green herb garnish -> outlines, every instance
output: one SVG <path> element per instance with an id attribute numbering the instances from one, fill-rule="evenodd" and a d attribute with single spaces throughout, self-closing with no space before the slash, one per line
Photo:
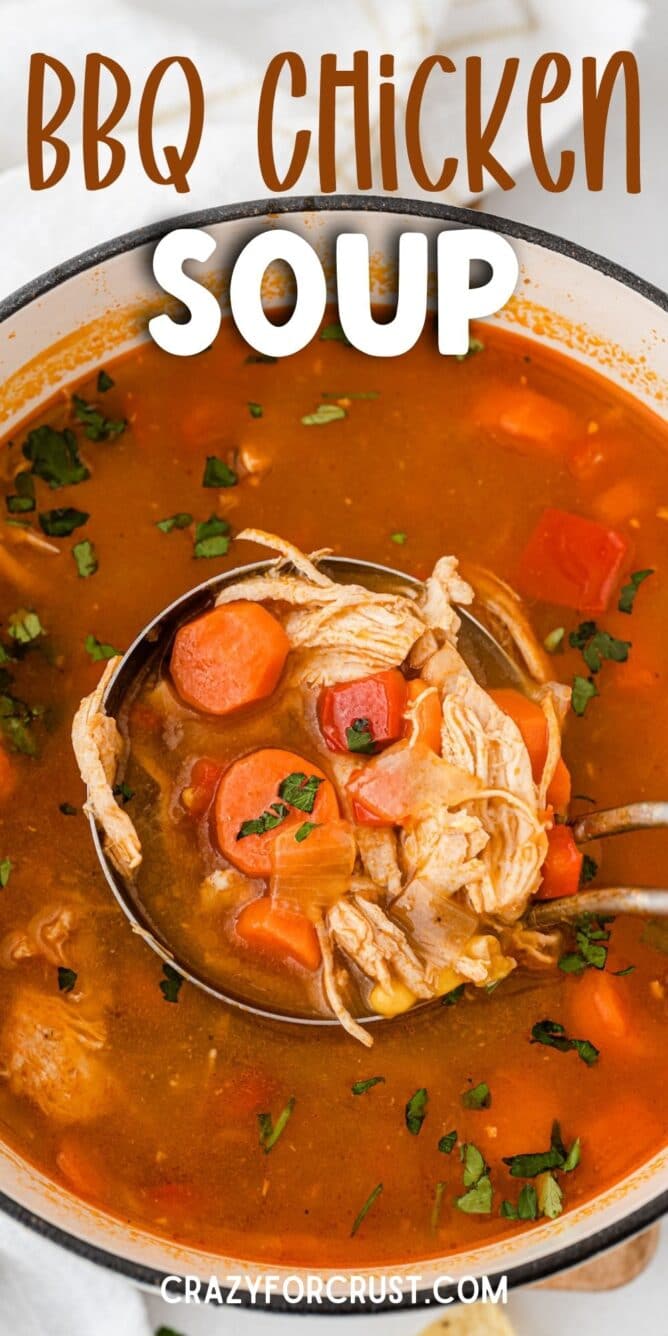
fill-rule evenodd
<path id="1" fill-rule="evenodd" d="M 580 675 L 574 675 L 572 685 L 571 705 L 575 714 L 582 718 L 591 699 L 599 694 L 595 684 L 591 678 L 586 678 Z"/>
<path id="2" fill-rule="evenodd" d="M 620 592 L 618 603 L 618 610 L 624 613 L 631 614 L 633 610 L 636 594 L 641 584 L 649 577 L 655 573 L 653 569 L 648 568 L 643 570 L 637 571 L 631 574 L 629 583 L 623 586 Z"/>
<path id="3" fill-rule="evenodd" d="M 62 802 L 59 806 L 59 811 L 65 816 L 77 816 L 79 809 L 69 802 Z"/>
<path id="4" fill-rule="evenodd" d="M 86 637 L 84 643 L 85 648 L 90 657 L 93 662 L 105 661 L 121 655 L 121 651 L 117 649 L 109 643 L 103 643 L 92 634 L 90 632 Z"/>
<path id="5" fill-rule="evenodd" d="M 354 720 L 351 726 L 347 727 L 345 731 L 348 750 L 354 753 L 360 753 L 371 754 L 375 747 L 375 743 L 370 723 L 367 718 L 359 718 Z"/>
<path id="6" fill-rule="evenodd" d="M 14 479 L 15 493 L 5 497 L 6 507 L 10 514 L 21 514 L 34 511 L 36 507 L 34 478 L 29 471 L 21 471 Z"/>
<path id="7" fill-rule="evenodd" d="M 558 963 L 561 970 L 566 973 L 579 973 L 587 967 L 593 967 L 601 970 L 605 968 L 610 934 L 607 925 L 613 921 L 613 916 L 598 916 L 587 913 L 576 919 L 574 927 L 577 950 L 561 957 Z"/>
<path id="8" fill-rule="evenodd" d="M 358 1096 L 363 1094 L 377 1085 L 381 1083 L 385 1083 L 385 1078 L 381 1076 L 376 1076 L 369 1078 L 360 1080 L 354 1083 L 351 1088 L 353 1095 Z"/>
<path id="9" fill-rule="evenodd" d="M 167 534 L 171 532 L 175 529 L 182 530 L 190 526 L 193 522 L 193 517 L 190 513 L 184 512 L 179 512 L 171 516 L 156 522 L 156 527 L 162 532 Z"/>
<path id="10" fill-rule="evenodd" d="M 6 691 L 0 695 L 0 729 L 4 734 L 12 750 L 34 758 L 37 754 L 37 745 L 32 733 L 32 725 L 35 719 L 43 712 L 37 708 L 29 706 Z"/>
<path id="11" fill-rule="evenodd" d="M 103 393 L 114 387 L 115 383 L 111 376 L 102 368 L 98 373 L 96 385 L 98 393 Z"/>
<path id="12" fill-rule="evenodd" d="M 592 674 L 596 674 L 600 671 L 603 661 L 626 662 L 631 643 L 612 636 L 608 632 L 598 629 L 595 621 L 587 621 L 580 624 L 576 631 L 569 633 L 569 643 L 571 647 L 580 649 L 586 664 Z"/>
<path id="13" fill-rule="evenodd" d="M 59 966 L 57 973 L 59 990 L 62 992 L 71 992 L 77 981 L 77 973 L 70 968 Z"/>
<path id="14" fill-rule="evenodd" d="M 467 1192 L 455 1199 L 455 1204 L 460 1211 L 471 1214 L 490 1214 L 492 1205 L 492 1190 L 490 1178 L 484 1174 Z"/>
<path id="15" fill-rule="evenodd" d="M 401 531 L 397 531 L 390 534 L 391 539 L 395 544 L 400 545 L 405 545 L 408 536 L 406 532 Z"/>
<path id="16" fill-rule="evenodd" d="M 98 571 L 98 561 L 94 545 L 88 540 L 82 540 L 74 545 L 72 549 L 72 555 L 76 565 L 78 574 L 80 578 L 89 578 Z"/>
<path id="17" fill-rule="evenodd" d="M 554 1048 L 561 1052 L 575 1051 L 584 1063 L 589 1066 L 595 1065 L 599 1057 L 599 1051 L 589 1040 L 571 1038 L 566 1035 L 565 1028 L 561 1023 L 546 1019 L 535 1024 L 532 1028 L 532 1043 L 537 1043 Z"/>
<path id="18" fill-rule="evenodd" d="M 480 1178 L 490 1173 L 481 1151 L 472 1143 L 464 1143 L 460 1149 L 460 1158 L 464 1165 L 463 1176 L 464 1187 L 474 1186 Z"/>
<path id="19" fill-rule="evenodd" d="M 324 779 L 315 775 L 306 776 L 303 772 L 294 772 L 284 778 L 279 786 L 279 797 L 292 806 L 310 815 L 313 811 L 319 788 Z"/>
<path id="20" fill-rule="evenodd" d="M 206 460 L 202 482 L 202 486 L 206 488 L 228 488 L 238 484 L 238 475 L 225 461 L 215 456 L 208 456 Z"/>
<path id="21" fill-rule="evenodd" d="M 418 1135 L 420 1131 L 426 1116 L 428 1100 L 428 1093 L 426 1088 L 419 1088 L 411 1097 L 405 1107 L 405 1121 L 409 1132 L 413 1135 Z"/>
<path id="22" fill-rule="evenodd" d="M 259 817 L 246 820 L 241 824 L 236 836 L 237 841 L 252 835 L 261 835 L 279 826 L 289 814 L 289 809 L 284 803 L 276 802 L 270 805 L 270 809 L 263 812 Z"/>
<path id="23" fill-rule="evenodd" d="M 473 1088 L 462 1093 L 461 1098 L 461 1102 L 464 1108 L 477 1110 L 489 1108 L 492 1102 L 491 1093 L 488 1085 L 484 1082 L 481 1082 Z"/>
<path id="24" fill-rule="evenodd" d="M 183 982 L 183 976 L 172 966 L 166 962 L 163 965 L 163 971 L 164 977 L 160 982 L 159 986 L 165 1000 L 169 1003 L 177 1003 L 179 995 Z"/>
<path id="25" fill-rule="evenodd" d="M 4 889 L 7 885 L 9 881 L 14 865 L 10 858 L 7 857 L 0 860 L 0 888 Z"/>
<path id="26" fill-rule="evenodd" d="M 79 456 L 76 438 L 71 430 L 58 431 L 47 425 L 31 430 L 23 447 L 23 455 L 32 465 L 32 473 L 46 482 L 54 489 L 69 485 L 77 484 L 89 478 L 89 471 L 82 463 Z"/>
<path id="27" fill-rule="evenodd" d="M 582 868 L 580 880 L 581 885 L 585 885 L 595 878 L 598 872 L 598 864 L 590 855 L 585 854 L 583 858 Z"/>
<path id="28" fill-rule="evenodd" d="M 208 520 L 198 523 L 195 530 L 194 555 L 196 559 L 216 558 L 226 555 L 229 550 L 231 539 L 229 531 L 229 522 L 212 514 Z"/>
<path id="29" fill-rule="evenodd" d="M 314 412 L 302 416 L 301 421 L 302 425 L 326 425 L 335 421 L 343 419 L 347 416 L 344 408 L 339 405 L 332 403 L 321 403 Z"/>
<path id="30" fill-rule="evenodd" d="M 113 796 L 121 800 L 122 804 L 125 805 L 134 797 L 135 791 L 128 785 L 124 782 L 113 785 Z"/>
<path id="31" fill-rule="evenodd" d="M 257 1115 L 260 1133 L 259 1142 L 265 1154 L 269 1153 L 282 1134 L 293 1112 L 296 1102 L 296 1098 L 292 1096 L 274 1124 L 271 1113 L 261 1113 Z"/>
<path id="32" fill-rule="evenodd" d="M 538 1212 L 538 1205 L 536 1189 L 532 1184 L 525 1184 L 520 1191 L 517 1207 L 507 1200 L 502 1201 L 500 1212 L 502 1217 L 515 1220 L 535 1220 Z"/>
<path id="33" fill-rule="evenodd" d="M 550 1149 L 546 1151 L 521 1154 L 503 1158 L 503 1162 L 509 1166 L 511 1177 L 532 1178 L 555 1169 L 570 1170 L 579 1162 L 580 1152 L 579 1140 L 575 1141 L 567 1153 L 562 1140 L 559 1124 L 555 1122 L 552 1128 Z"/>
<path id="34" fill-rule="evenodd" d="M 475 337 L 471 336 L 469 340 L 469 344 L 467 352 L 462 354 L 456 354 L 454 359 L 459 362 L 463 362 L 473 355 L 484 350 L 485 345 L 481 340 Z"/>
<path id="35" fill-rule="evenodd" d="M 31 644 L 46 633 L 37 614 L 32 610 L 22 608 L 8 617 L 8 635 L 18 644 L 24 646 Z"/>
<path id="36" fill-rule="evenodd" d="M 448 991 L 441 999 L 441 1004 L 447 1006 L 452 1006 L 456 1005 L 463 995 L 465 986 L 463 983 Z"/>
<path id="37" fill-rule="evenodd" d="M 250 416 L 255 419 L 263 418 L 263 408 L 261 404 L 253 401 L 248 401 L 248 407 Z"/>
<path id="38" fill-rule="evenodd" d="M 88 402 L 78 395 L 74 393 L 72 400 L 75 416 L 82 425 L 86 436 L 93 441 L 112 440 L 116 438 L 125 431 L 128 422 L 124 419 L 113 420 L 106 418 L 96 405 Z"/>
<path id="39" fill-rule="evenodd" d="M 439 1139 L 438 1146 L 439 1152 L 447 1154 L 451 1153 L 457 1141 L 457 1132 L 455 1128 L 453 1130 L 444 1135 Z"/>
<path id="40" fill-rule="evenodd" d="M 355 1236 L 366 1216 L 384 1190 L 382 1182 L 377 1184 L 358 1213 L 351 1230 L 351 1237 Z"/>
<path id="41" fill-rule="evenodd" d="M 70 507 L 53 509 L 39 514 L 38 518 L 40 526 L 45 534 L 52 537 L 64 537 L 68 536 L 77 528 L 85 525 L 90 517 L 88 513 Z"/>
<path id="42" fill-rule="evenodd" d="M 320 334 L 321 341 L 338 341 L 350 346 L 349 341 L 340 323 L 334 322 L 324 327 Z"/>
<path id="43" fill-rule="evenodd" d="M 539 1176 L 537 1183 L 537 1194 L 538 1206 L 541 1214 L 550 1219 L 554 1219 L 560 1215 L 563 1209 L 563 1192 L 553 1174 L 547 1172 Z"/>
<path id="44" fill-rule="evenodd" d="M 295 833 L 295 840 L 300 843 L 307 839 L 313 830 L 317 828 L 317 824 L 309 821 L 304 821 L 299 827 Z"/>

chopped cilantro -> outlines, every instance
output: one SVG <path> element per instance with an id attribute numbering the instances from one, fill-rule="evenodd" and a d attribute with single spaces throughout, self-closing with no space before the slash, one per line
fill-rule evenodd
<path id="1" fill-rule="evenodd" d="M 53 509 L 39 514 L 38 518 L 40 526 L 45 534 L 52 537 L 64 537 L 68 536 L 77 528 L 85 525 L 90 517 L 88 513 L 70 507 Z"/>
<path id="2" fill-rule="evenodd" d="M 441 1001 L 442 1005 L 449 1006 L 454 1006 L 461 998 L 464 992 L 465 985 L 462 983 L 453 988 L 442 997 Z"/>
<path id="3" fill-rule="evenodd" d="M 165 1001 L 172 1003 L 178 1003 L 179 993 L 183 983 L 183 977 L 173 966 L 165 962 L 163 965 L 163 971 L 164 977 L 160 982 L 159 986 Z"/>
<path id="4" fill-rule="evenodd" d="M 354 1083 L 351 1088 L 353 1095 L 358 1096 L 367 1092 L 378 1084 L 385 1083 L 385 1078 L 381 1076 L 375 1076 L 370 1078 L 360 1080 Z"/>
<path id="5" fill-rule="evenodd" d="M 72 991 L 77 981 L 77 973 L 70 968 L 59 966 L 57 973 L 59 990 L 62 992 L 68 992 Z"/>
<path id="6" fill-rule="evenodd" d="M 589 966 L 600 970 L 605 969 L 610 932 L 607 926 L 612 920 L 610 916 L 597 916 L 587 913 L 576 919 L 574 927 L 577 950 L 561 957 L 558 963 L 561 970 L 566 973 L 579 973 Z"/>
<path id="7" fill-rule="evenodd" d="M 631 964 L 626 967 L 619 970 L 611 971 L 612 975 L 616 977 L 625 977 L 634 972 L 636 968 L 636 964 Z"/>
<path id="8" fill-rule="evenodd" d="M 31 644 L 46 633 L 37 614 L 32 610 L 21 608 L 16 612 L 9 615 L 8 622 L 8 635 L 18 644 L 24 646 Z"/>
<path id="9" fill-rule="evenodd" d="M 46 482 L 54 489 L 82 482 L 90 476 L 88 469 L 81 462 L 74 433 L 69 428 L 61 432 L 47 425 L 30 430 L 23 448 L 24 457 L 32 464 L 32 473 Z"/>
<path id="10" fill-rule="evenodd" d="M 335 421 L 346 417 L 346 410 L 341 406 L 334 403 L 321 403 L 314 412 L 302 416 L 301 423 L 308 426 L 315 425 L 326 425 Z"/>
<path id="11" fill-rule="evenodd" d="M 483 1175 L 468 1191 L 455 1199 L 455 1204 L 460 1211 L 471 1214 L 490 1214 L 492 1205 L 492 1192 L 491 1181 L 487 1175 Z"/>
<path id="12" fill-rule="evenodd" d="M 350 346 L 349 341 L 340 323 L 334 322 L 324 327 L 320 334 L 321 341 L 338 341 Z"/>
<path id="13" fill-rule="evenodd" d="M 97 390 L 99 393 L 103 393 L 114 387 L 115 383 L 111 376 L 102 368 L 98 373 L 96 385 Z"/>
<path id="14" fill-rule="evenodd" d="M 259 817 L 246 820 L 242 823 L 236 836 L 237 841 L 252 835 L 260 835 L 274 829 L 284 821 L 289 814 L 289 809 L 284 803 L 276 802 L 271 805 L 270 809 L 263 812 Z"/>
<path id="15" fill-rule="evenodd" d="M 225 461 L 216 456 L 208 456 L 206 460 L 202 482 L 202 486 L 206 488 L 227 488 L 236 485 L 238 481 L 238 475 Z"/>
<path id="16" fill-rule="evenodd" d="M 62 802 L 59 806 L 59 811 L 66 816 L 74 816 L 78 815 L 78 808 L 70 803 L 68 802 Z"/>
<path id="17" fill-rule="evenodd" d="M 306 776 L 303 772 L 293 772 L 280 782 L 278 793 L 281 799 L 292 806 L 310 815 L 313 811 L 319 788 L 324 779 L 315 775 Z"/>
<path id="18" fill-rule="evenodd" d="M 363 1205 L 354 1221 L 351 1231 L 351 1237 L 354 1237 L 368 1213 L 384 1190 L 382 1182 L 376 1185 Z"/>
<path id="19" fill-rule="evenodd" d="M 592 674 L 598 673 L 604 660 L 626 663 L 631 643 L 615 637 L 605 631 L 598 629 L 595 622 L 588 621 L 580 624 L 576 631 L 569 633 L 569 643 L 571 647 L 580 649 L 586 664 Z"/>
<path id="20" fill-rule="evenodd" d="M 93 662 L 105 661 L 120 655 L 122 652 L 110 644 L 101 642 L 93 634 L 89 633 L 86 637 L 84 643 L 85 648 L 90 657 Z"/>
<path id="21" fill-rule="evenodd" d="M 463 1107 L 476 1110 L 485 1109 L 491 1106 L 492 1099 L 489 1087 L 486 1082 L 481 1082 L 473 1088 L 462 1093 L 461 1100 Z"/>
<path id="22" fill-rule="evenodd" d="M 579 1141 L 574 1142 L 568 1153 L 562 1141 L 559 1124 L 555 1122 L 552 1128 L 550 1149 L 546 1151 L 521 1154 L 503 1158 L 503 1162 L 509 1166 L 511 1177 L 533 1178 L 554 1169 L 573 1169 L 579 1161 Z"/>
<path id="23" fill-rule="evenodd" d="M 179 512 L 171 516 L 156 522 L 156 527 L 162 532 L 167 534 L 171 532 L 175 529 L 180 530 L 187 528 L 193 523 L 193 517 L 190 513 L 184 512 Z"/>
<path id="24" fill-rule="evenodd" d="M 406 532 L 401 531 L 397 531 L 390 534 L 391 539 L 395 544 L 403 546 L 407 541 L 408 536 Z"/>
<path id="25" fill-rule="evenodd" d="M 455 355 L 455 360 L 462 362 L 466 360 L 473 355 L 484 350 L 485 345 L 481 340 L 473 336 L 471 336 L 469 340 L 469 345 L 466 353 Z"/>
<path id="26" fill-rule="evenodd" d="M 0 727 L 11 747 L 15 751 L 34 758 L 37 754 L 37 744 L 32 734 L 31 727 L 34 720 L 41 713 L 38 709 L 30 707 L 7 692 L 0 695 Z"/>
<path id="27" fill-rule="evenodd" d="M 427 1089 L 423 1087 L 415 1091 L 405 1106 L 405 1121 L 409 1132 L 413 1135 L 418 1135 L 426 1116 L 428 1100 L 428 1094 Z"/>
<path id="28" fill-rule="evenodd" d="M 21 514 L 36 510 L 34 478 L 29 471 L 21 471 L 14 479 L 15 493 L 6 496 L 6 507 L 10 514 Z"/>
<path id="29" fill-rule="evenodd" d="M 212 514 L 208 520 L 198 523 L 195 530 L 194 555 L 196 559 L 218 558 L 227 554 L 231 540 L 229 533 L 229 522 Z"/>
<path id="30" fill-rule="evenodd" d="M 580 1139 L 576 1138 L 569 1150 L 564 1161 L 562 1168 L 562 1172 L 570 1172 L 576 1168 L 580 1161 L 581 1155 L 581 1146 Z"/>
<path id="31" fill-rule="evenodd" d="M 4 889 L 7 885 L 9 881 L 14 865 L 10 858 L 7 857 L 0 860 L 0 888 Z"/>
<path id="32" fill-rule="evenodd" d="M 464 1165 L 463 1182 L 465 1187 L 474 1186 L 480 1178 L 488 1174 L 488 1167 L 480 1150 L 472 1143 L 464 1143 L 460 1149 L 460 1158 Z"/>
<path id="33" fill-rule="evenodd" d="M 538 1206 L 541 1214 L 550 1219 L 554 1219 L 560 1215 L 563 1209 L 562 1201 L 563 1197 L 563 1192 L 553 1174 L 546 1172 L 537 1177 L 537 1194 Z"/>
<path id="34" fill-rule="evenodd" d="M 94 545 L 88 540 L 82 540 L 74 545 L 72 549 L 72 553 L 77 569 L 78 574 L 80 578 L 88 578 L 97 572 L 98 568 L 98 561 Z"/>
<path id="35" fill-rule="evenodd" d="M 271 1113 L 261 1113 L 257 1114 L 260 1133 L 259 1142 L 265 1154 L 269 1153 L 282 1134 L 291 1116 L 296 1103 L 296 1098 L 292 1096 L 274 1124 Z"/>
<path id="36" fill-rule="evenodd" d="M 555 628 L 546 635 L 543 642 L 545 650 L 550 654 L 554 654 L 562 650 L 565 633 L 565 628 L 562 626 Z"/>
<path id="37" fill-rule="evenodd" d="M 78 395 L 74 393 L 72 400 L 75 416 L 84 428 L 85 435 L 93 441 L 112 440 L 116 438 L 125 431 L 127 424 L 126 419 L 118 419 L 114 420 L 106 418 L 96 405 L 88 402 Z"/>
<path id="38" fill-rule="evenodd" d="M 447 1154 L 451 1153 L 457 1141 L 457 1132 L 455 1128 L 453 1130 L 444 1135 L 439 1139 L 438 1146 L 439 1152 Z"/>
<path id="39" fill-rule="evenodd" d="M 582 717 L 591 699 L 599 694 L 597 689 L 592 679 L 584 677 L 580 675 L 574 675 L 572 685 L 571 705 L 575 714 Z"/>
<path id="40" fill-rule="evenodd" d="M 253 401 L 248 401 L 248 407 L 250 416 L 255 419 L 262 418 L 263 414 L 263 408 L 261 404 Z"/>
<path id="41" fill-rule="evenodd" d="M 561 1052 L 576 1051 L 583 1062 L 588 1066 L 592 1066 L 598 1061 L 599 1051 L 589 1040 L 571 1038 L 566 1035 L 564 1026 L 554 1021 L 546 1019 L 535 1024 L 532 1028 L 532 1043 L 537 1043 L 554 1048 Z"/>
<path id="42" fill-rule="evenodd" d="M 345 730 L 347 746 L 350 752 L 371 754 L 375 748 L 375 743 L 371 726 L 368 718 L 358 718 Z"/>
<path id="43" fill-rule="evenodd" d="M 306 821 L 300 825 L 295 834 L 295 840 L 300 843 L 307 839 L 310 834 L 317 827 L 317 823 Z"/>
<path id="44" fill-rule="evenodd" d="M 535 1220 L 537 1216 L 538 1206 L 536 1190 L 532 1184 L 525 1184 L 520 1191 L 517 1207 L 507 1200 L 502 1201 L 500 1212 L 501 1216 L 508 1219 Z"/>
<path id="45" fill-rule="evenodd" d="M 618 603 L 618 610 L 624 613 L 631 614 L 633 610 L 636 594 L 641 584 L 649 577 L 655 573 L 653 569 L 650 568 L 637 571 L 631 574 L 629 583 L 623 586 L 620 592 Z"/>
<path id="46" fill-rule="evenodd" d="M 598 872 L 598 864 L 590 855 L 585 854 L 583 858 L 582 868 L 580 880 L 581 884 L 585 885 L 595 878 Z"/>
<path id="47" fill-rule="evenodd" d="M 135 791 L 128 785 L 124 782 L 113 785 L 113 796 L 120 799 L 123 805 L 126 805 L 134 796 Z"/>

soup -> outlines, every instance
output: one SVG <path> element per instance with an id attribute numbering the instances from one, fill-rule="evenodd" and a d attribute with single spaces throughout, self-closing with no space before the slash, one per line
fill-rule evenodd
<path id="1" fill-rule="evenodd" d="M 257 360 L 228 325 L 211 350 L 184 364 L 144 345 L 50 405 L 3 448 L 9 520 L 2 556 L 5 606 L 2 785 L 0 1118 L 5 1139 L 71 1191 L 134 1223 L 188 1243 L 262 1261 L 312 1265 L 379 1265 L 445 1255 L 530 1226 L 600 1192 L 664 1144 L 665 935 L 659 925 L 624 917 L 564 929 L 559 968 L 514 970 L 490 989 L 457 982 L 439 1003 L 375 1027 L 371 1053 L 343 1030 L 294 1026 L 246 1015 L 181 980 L 135 935 L 110 895 L 89 838 L 69 732 L 78 701 L 94 692 L 103 667 L 157 611 L 208 575 L 256 559 L 257 549 L 234 536 L 248 525 L 287 536 L 305 552 L 324 546 L 425 578 L 442 553 L 457 553 L 465 570 L 489 570 L 525 595 L 533 635 L 555 679 L 575 688 L 563 731 L 563 754 L 573 790 L 562 815 L 666 794 L 666 588 L 668 467 L 665 426 L 630 400 L 563 359 L 486 326 L 464 361 L 440 358 L 429 335 L 404 359 L 373 363 L 343 344 L 332 316 L 323 339 L 281 365 Z M 142 834 L 144 893 L 159 867 L 161 834 L 170 820 L 194 862 L 207 856 L 205 812 L 189 825 L 183 790 L 207 790 L 210 739 L 215 731 L 240 753 L 290 740 L 271 734 L 275 711 L 253 706 L 207 730 L 207 746 L 183 751 L 178 731 L 156 723 L 147 683 L 132 704 L 129 766 L 117 782 L 116 802 Z M 595 885 L 663 884 L 666 836 L 647 832 L 591 847 L 577 869 Z M 307 971 L 255 955 L 256 985 L 284 1006 L 321 1005 Z M 176 935 L 188 909 L 182 888 L 160 911 Z M 290 749 L 314 766 L 313 738 L 292 735 Z M 150 771 L 157 759 L 172 769 L 167 787 Z M 211 950 L 233 941 L 222 922 Z M 204 932 L 199 900 L 192 898 L 191 919 Z"/>

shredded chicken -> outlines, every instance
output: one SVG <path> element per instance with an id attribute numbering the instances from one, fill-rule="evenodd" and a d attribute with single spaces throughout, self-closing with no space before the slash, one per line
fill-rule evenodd
<path id="1" fill-rule="evenodd" d="M 71 906 L 55 905 L 51 904 L 40 909 L 29 921 L 25 928 L 11 931 L 0 941 L 0 966 L 9 969 L 14 968 L 19 962 L 36 957 L 41 957 L 52 965 L 58 966 L 66 963 L 64 948 L 72 933 L 75 921 L 75 912 Z"/>
<path id="2" fill-rule="evenodd" d="M 387 891 L 391 897 L 399 892 L 402 882 L 402 875 L 398 860 L 397 836 L 391 827 L 375 827 L 359 825 L 355 832 L 360 859 L 365 870 L 374 885 Z"/>
<path id="3" fill-rule="evenodd" d="M 529 928 L 520 922 L 502 930 L 502 948 L 515 958 L 517 962 L 531 969 L 545 969 L 554 968 L 563 950 L 563 938 L 561 932 L 557 930 L 546 932 Z"/>
<path id="4" fill-rule="evenodd" d="M 379 906 L 355 897 L 344 897 L 329 911 L 327 922 L 333 938 L 339 948 L 369 977 L 386 989 L 391 989 L 393 978 L 397 978 L 418 998 L 428 998 L 434 995 L 424 967 L 402 931 Z"/>
<path id="5" fill-rule="evenodd" d="M 110 660 L 94 692 L 82 701 L 73 720 L 72 731 L 72 742 L 82 778 L 87 787 L 86 811 L 93 815 L 103 832 L 105 852 L 122 876 L 130 876 L 139 867 L 142 858 L 140 841 L 132 821 L 126 811 L 117 803 L 113 793 L 113 787 L 124 748 L 122 739 L 115 720 L 105 713 L 102 705 L 105 689 L 119 662 L 118 657 Z"/>
<path id="6" fill-rule="evenodd" d="M 476 598 L 496 623 L 494 631 L 501 627 L 517 649 L 530 675 L 539 683 L 547 681 L 550 675 L 549 657 L 539 642 L 524 611 L 520 598 L 512 588 L 491 572 L 474 564 L 466 563 L 464 567 L 467 578 L 475 592 Z"/>
<path id="7" fill-rule="evenodd" d="M 354 1019 L 344 1004 L 336 976 L 332 946 L 329 933 L 324 923 L 320 922 L 316 926 L 323 959 L 323 984 L 325 997 L 333 1013 L 344 1029 L 366 1047 L 372 1047 L 373 1039 L 367 1030 Z"/>
<path id="8" fill-rule="evenodd" d="M 0 1063 L 13 1093 L 33 1100 L 47 1116 L 61 1123 L 89 1122 L 105 1113 L 112 1100 L 112 1087 L 100 1055 L 106 1041 L 106 1028 L 103 1020 L 87 1018 L 79 1013 L 74 1000 L 57 995 L 45 994 L 27 987 L 14 995 L 0 1035 Z"/>

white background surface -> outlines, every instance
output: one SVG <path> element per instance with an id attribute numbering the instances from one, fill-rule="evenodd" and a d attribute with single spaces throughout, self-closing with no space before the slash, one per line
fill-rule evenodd
<path id="1" fill-rule="evenodd" d="M 643 194 L 634 198 L 624 194 L 620 157 L 624 148 L 619 124 L 609 144 L 609 182 L 602 197 L 589 195 L 581 181 L 559 196 L 545 193 L 535 182 L 530 171 L 520 173 L 516 189 L 508 193 L 491 192 L 483 204 L 491 212 L 532 223 L 580 243 L 615 260 L 662 287 L 668 287 L 668 231 L 665 214 L 668 204 L 666 128 L 668 33 L 668 0 L 650 0 L 648 25 L 638 51 L 641 64 L 643 108 Z M 658 1254 L 644 1276 L 622 1290 L 599 1295 L 526 1291 L 512 1296 L 508 1311 L 519 1336 L 557 1336 L 575 1331 L 580 1336 L 621 1336 L 638 1328 L 658 1333 L 668 1330 L 667 1308 L 668 1232 L 666 1228 Z M 189 1336 L 231 1333 L 238 1336 L 288 1336 L 297 1331 L 305 1336 L 320 1336 L 332 1330 L 331 1319 L 284 1317 L 235 1310 L 215 1311 L 169 1306 L 151 1297 L 147 1302 L 151 1323 L 157 1328 L 161 1323 Z M 357 1336 L 379 1333 L 414 1336 L 438 1316 L 434 1309 L 423 1312 L 350 1319 L 345 1330 Z M 208 32 L 220 34 L 226 0 L 199 0 L 198 25 L 202 39 Z M 187 9 L 182 0 L 145 0 L 144 8 L 163 17 L 187 23 Z M 20 217 L 5 212 L 0 223 L 4 246 L 17 241 L 21 230 Z M 6 1307 L 7 1297 L 0 1281 L 0 1330 L 14 1330 Z M 608 0 L 582 0 L 582 10 L 606 12 Z M 68 1259 L 63 1253 L 58 1255 L 64 1293 L 68 1290 Z M 570 146 L 578 142 L 575 131 L 563 141 Z M 77 1289 L 70 1293 L 71 1306 L 77 1311 Z M 34 50 L 41 44 L 37 34 L 31 35 Z M 312 18 L 320 7 L 309 1 Z M 108 49 L 100 34 L 99 49 Z M 207 203 L 223 202 L 218 194 Z M 104 9 L 98 14 L 104 31 Z M 166 202 L 162 214 L 174 211 Z M 249 21 L 256 3 L 248 5 Z M 226 199 L 239 198 L 239 194 L 227 193 Z M 56 248 L 63 239 L 53 235 Z M 366 0 L 359 0 L 360 10 L 365 8 Z M 17 284 L 2 284 L 5 291 Z"/>

